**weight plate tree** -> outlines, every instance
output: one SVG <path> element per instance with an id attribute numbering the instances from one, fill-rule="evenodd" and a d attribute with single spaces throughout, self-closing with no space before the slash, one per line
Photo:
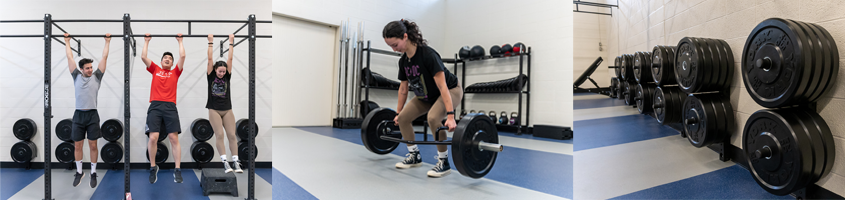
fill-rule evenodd
<path id="1" fill-rule="evenodd" d="M 214 131 L 208 119 L 198 118 L 192 122 L 190 126 L 192 135 L 197 141 L 206 141 L 210 139 L 214 136 Z"/>
<path id="2" fill-rule="evenodd" d="M 653 101 L 654 99 L 653 107 L 656 120 L 662 125 L 682 123 L 683 116 L 682 107 L 688 95 L 675 86 L 665 86 L 663 87 L 657 87 L 654 92 Z"/>
<path id="3" fill-rule="evenodd" d="M 655 90 L 656 85 L 648 83 L 637 84 L 636 92 L 635 96 L 636 106 L 639 113 L 642 114 L 649 115 L 653 113 L 653 94 Z"/>
<path id="4" fill-rule="evenodd" d="M 209 162 L 213 159 L 215 154 L 214 149 L 210 144 L 204 141 L 196 141 L 191 145 L 190 150 L 191 156 L 193 160 L 200 164 L 208 163 Z M 239 147 L 239 156 L 241 151 Z M 240 144 L 239 142 L 239 146 L 240 148 Z"/>
<path id="5" fill-rule="evenodd" d="M 72 131 L 72 126 L 73 122 L 69 119 L 65 119 L 60 121 L 59 122 L 56 126 L 55 133 L 56 131 L 56 137 L 60 140 L 66 142 L 73 142 L 71 137 Z"/>
<path id="6" fill-rule="evenodd" d="M 749 117 L 743 130 L 742 145 L 750 171 L 756 182 L 770 193 L 777 195 L 787 195 L 814 183 L 830 172 L 835 158 L 835 149 L 832 135 L 829 127 L 826 123 L 815 111 L 802 107 L 762 110 L 756 112 Z"/>
<path id="7" fill-rule="evenodd" d="M 168 158 L 170 154 L 169 151 L 166 146 L 162 142 L 158 142 L 157 145 L 157 149 L 155 157 L 155 163 L 158 164 L 164 163 Z M 149 157 L 149 153 L 148 148 L 145 152 L 145 154 L 148 161 L 150 160 Z"/>
<path id="8" fill-rule="evenodd" d="M 74 161 L 75 161 L 75 147 L 73 143 L 71 142 L 61 142 L 56 148 L 55 152 L 56 160 L 61 163 L 70 163 Z"/>
<path id="9" fill-rule="evenodd" d="M 30 140 L 34 137 L 36 132 L 37 132 L 37 126 L 34 121 L 28 118 L 23 118 L 16 121 L 13 126 L 13 133 L 16 138 L 20 140 Z"/>
<path id="10" fill-rule="evenodd" d="M 675 46 L 669 46 L 657 45 L 653 48 L 652 55 L 652 66 L 651 71 L 654 81 L 658 86 L 678 84 L 675 79 L 674 66 Z"/>
<path id="11" fill-rule="evenodd" d="M 731 50 L 725 41 L 718 39 L 684 37 L 678 44 L 675 56 L 675 77 L 681 89 L 687 93 L 693 93 L 715 91 L 724 91 L 730 86 L 732 78 L 734 61 Z"/>
<path id="12" fill-rule="evenodd" d="M 732 108 L 729 101 L 720 94 L 701 94 L 687 97 L 683 105 L 684 130 L 690 143 L 694 146 L 699 148 L 707 146 L 714 143 L 721 142 L 730 137 L 728 131 L 732 130 L 732 125 L 734 120 Z"/>
<path id="13" fill-rule="evenodd" d="M 651 72 L 652 61 L 651 52 L 645 52 L 639 51 L 634 54 L 633 69 L 634 77 L 637 83 L 645 83 L 653 81 L 652 77 Z"/>
<path id="14" fill-rule="evenodd" d="M 17 163 L 30 163 L 33 159 L 37 157 L 37 147 L 32 141 L 25 141 L 20 141 L 14 144 L 11 149 L 10 153 L 13 161 Z"/>
<path id="15" fill-rule="evenodd" d="M 815 24 L 777 18 L 770 18 L 757 25 L 748 37 L 744 47 L 741 61 L 743 82 L 748 93 L 759 105 L 769 108 L 774 108 L 813 102 L 819 99 L 827 89 L 831 88 L 836 80 L 839 69 L 839 54 L 835 41 L 828 31 L 822 27 Z"/>
<path id="16" fill-rule="evenodd" d="M 111 142 L 114 142 L 120 139 L 123 134 L 123 123 L 117 119 L 109 119 L 104 122 L 101 127 L 101 134 L 104 139 Z"/>
<path id="17" fill-rule="evenodd" d="M 100 157 L 105 163 L 116 164 L 114 163 L 119 163 L 124 155 L 123 150 L 124 149 L 122 144 L 118 142 L 108 142 L 101 148 L 100 153 Z"/>

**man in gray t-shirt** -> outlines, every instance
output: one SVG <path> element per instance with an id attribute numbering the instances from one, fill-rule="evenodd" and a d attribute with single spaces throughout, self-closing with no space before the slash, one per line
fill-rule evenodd
<path id="1" fill-rule="evenodd" d="M 85 174 L 82 173 L 83 145 L 83 141 L 87 138 L 90 151 L 91 165 L 91 178 L 89 184 L 91 188 L 95 188 L 97 184 L 96 166 L 98 159 L 98 149 L 97 141 L 101 135 L 99 126 L 100 122 L 99 116 L 97 110 L 97 102 L 98 92 L 106 67 L 109 50 L 110 34 L 105 34 L 105 45 L 101 59 L 95 71 L 92 66 L 93 60 L 86 58 L 81 59 L 78 66 L 74 61 L 73 56 L 70 46 L 70 39 L 69 34 L 64 33 L 65 47 L 69 70 L 73 78 L 76 104 L 73 119 L 71 138 L 74 142 L 75 150 L 75 162 L 77 171 L 74 176 L 73 187 L 78 186 Z"/>

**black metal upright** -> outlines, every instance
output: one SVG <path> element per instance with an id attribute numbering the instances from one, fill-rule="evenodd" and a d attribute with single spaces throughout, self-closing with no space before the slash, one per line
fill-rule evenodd
<path id="1" fill-rule="evenodd" d="M 44 121 L 44 125 L 47 127 L 51 124 L 52 113 L 51 100 L 51 64 L 52 22 L 51 14 L 45 14 L 44 21 Z M 51 137 L 50 128 L 46 128 L 44 128 L 44 158 L 44 200 L 51 200 L 51 148 Z"/>
<path id="2" fill-rule="evenodd" d="M 526 123 L 526 127 L 530 125 L 530 95 L 531 88 L 530 79 L 525 83 L 527 84 L 526 89 L 527 91 L 525 92 L 526 96 Z M 528 47 L 526 52 L 525 53 L 527 57 L 527 77 L 531 77 L 531 47 Z M 522 88 L 519 88 L 520 92 L 522 91 Z M 522 82 L 521 80 L 520 83 Z"/>
<path id="3" fill-rule="evenodd" d="M 131 70 L 130 68 L 132 60 L 130 57 L 130 49 L 132 49 L 133 41 L 134 40 L 131 36 L 130 15 L 126 12 L 123 17 L 123 24 L 124 56 L 124 129 L 124 142 L 125 146 L 124 153 L 124 199 L 126 199 L 126 194 L 130 193 L 130 162 L 131 164 L 130 155 L 131 144 L 130 141 L 130 125 L 131 127 L 130 119 L 131 115 L 130 102 L 130 75 Z"/>
<path id="4" fill-rule="evenodd" d="M 255 47 L 256 23 L 255 14 L 250 15 L 248 20 L 249 50 L 249 118 L 249 122 L 257 125 L 255 117 L 255 84 L 256 80 L 255 67 Z M 255 125 L 249 125 L 249 135 L 248 140 L 249 152 L 247 157 L 249 165 L 248 168 L 249 172 L 248 177 L 248 195 L 246 200 L 255 200 L 254 194 L 255 186 L 254 188 L 255 176 L 255 143 L 256 129 Z"/>

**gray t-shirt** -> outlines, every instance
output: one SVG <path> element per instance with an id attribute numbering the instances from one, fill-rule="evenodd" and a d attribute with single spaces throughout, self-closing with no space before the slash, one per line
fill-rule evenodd
<path id="1" fill-rule="evenodd" d="M 74 82 L 75 95 L 76 99 L 76 110 L 88 110 L 97 108 L 97 100 L 98 92 L 103 75 L 103 73 L 98 68 L 94 71 L 91 77 L 85 77 L 79 69 L 75 69 L 71 74 L 73 78 Z"/>

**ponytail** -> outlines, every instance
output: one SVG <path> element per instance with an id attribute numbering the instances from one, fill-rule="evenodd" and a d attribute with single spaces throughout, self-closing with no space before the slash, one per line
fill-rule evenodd
<path id="1" fill-rule="evenodd" d="M 421 45 L 426 46 L 428 42 L 423 38 L 420 30 L 416 23 L 411 21 L 402 19 L 398 21 L 393 21 L 389 23 L 384 27 L 383 32 L 383 38 L 403 38 L 404 34 L 408 34 L 408 39 L 413 43 L 417 45 Z"/>

